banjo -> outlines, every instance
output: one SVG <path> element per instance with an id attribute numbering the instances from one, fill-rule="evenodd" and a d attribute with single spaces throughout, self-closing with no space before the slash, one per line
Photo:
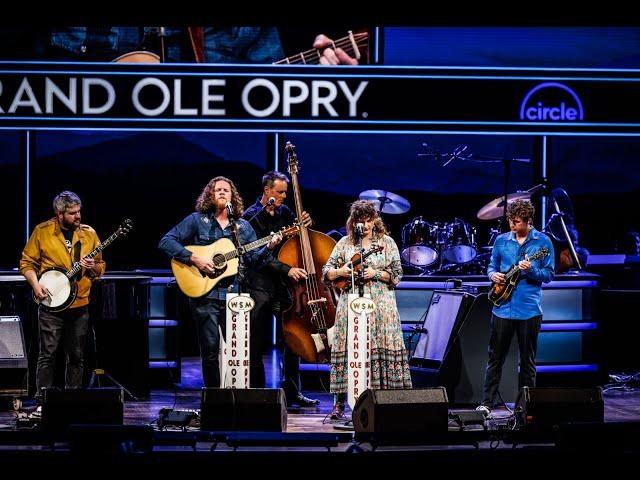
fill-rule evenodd
<path id="1" fill-rule="evenodd" d="M 51 268 L 44 271 L 39 278 L 39 283 L 49 291 L 48 297 L 41 301 L 33 295 L 34 302 L 46 311 L 53 312 L 59 312 L 64 310 L 74 302 L 77 294 L 77 285 L 74 276 L 83 268 L 79 262 L 75 262 L 70 270 L 66 271 L 60 268 Z M 83 258 L 93 258 L 116 239 L 129 233 L 133 226 L 131 219 L 125 219 L 114 233 L 87 255 Z"/>

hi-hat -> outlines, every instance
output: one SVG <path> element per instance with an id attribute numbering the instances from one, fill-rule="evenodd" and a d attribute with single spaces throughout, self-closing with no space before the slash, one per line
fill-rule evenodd
<path id="1" fill-rule="evenodd" d="M 364 200 L 369 200 L 373 202 L 379 212 L 391 214 L 399 214 L 407 212 L 410 208 L 410 204 L 408 200 L 394 193 L 384 190 L 367 190 L 360 193 L 359 199 Z"/>
<path id="2" fill-rule="evenodd" d="M 502 217 L 504 212 L 504 196 L 501 196 L 488 203 L 479 210 L 477 214 L 477 218 L 483 220 L 493 220 Z M 507 202 L 508 204 L 520 199 L 529 200 L 531 196 L 532 192 L 527 191 L 521 192 L 512 193 L 507 195 Z"/>

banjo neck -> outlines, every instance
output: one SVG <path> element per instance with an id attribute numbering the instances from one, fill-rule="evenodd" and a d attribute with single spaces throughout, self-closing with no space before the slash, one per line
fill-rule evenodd
<path id="1" fill-rule="evenodd" d="M 87 255 L 82 258 L 87 258 L 91 259 L 101 252 L 110 244 L 120 236 L 125 234 L 129 232 L 131 228 L 131 220 L 125 220 L 121 226 L 114 233 Z M 75 262 L 69 270 L 64 274 L 70 279 L 72 278 L 81 270 L 82 266 L 79 262 Z"/>

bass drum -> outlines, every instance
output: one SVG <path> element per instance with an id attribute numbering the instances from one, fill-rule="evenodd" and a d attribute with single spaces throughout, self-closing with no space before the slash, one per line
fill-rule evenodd
<path id="1" fill-rule="evenodd" d="M 476 258 L 477 254 L 477 248 L 475 238 L 476 233 L 474 228 L 462 220 L 456 219 L 456 222 L 446 224 L 447 238 L 443 252 L 443 258 L 447 263 L 461 264 L 469 262 Z"/>
<path id="2" fill-rule="evenodd" d="M 431 265 L 437 261 L 438 257 L 434 227 L 420 217 L 416 217 L 402 228 L 402 242 L 403 248 L 401 254 L 402 260 L 411 265 L 421 267 L 426 267 Z"/>

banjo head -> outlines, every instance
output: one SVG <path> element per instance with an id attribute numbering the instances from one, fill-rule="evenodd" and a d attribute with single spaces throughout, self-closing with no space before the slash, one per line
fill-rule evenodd
<path id="1" fill-rule="evenodd" d="M 47 288 L 50 293 L 50 296 L 40 302 L 44 307 L 55 308 L 64 304 L 68 299 L 71 293 L 71 284 L 65 273 L 57 270 L 48 270 L 42 274 L 39 280 L 40 284 Z"/>

